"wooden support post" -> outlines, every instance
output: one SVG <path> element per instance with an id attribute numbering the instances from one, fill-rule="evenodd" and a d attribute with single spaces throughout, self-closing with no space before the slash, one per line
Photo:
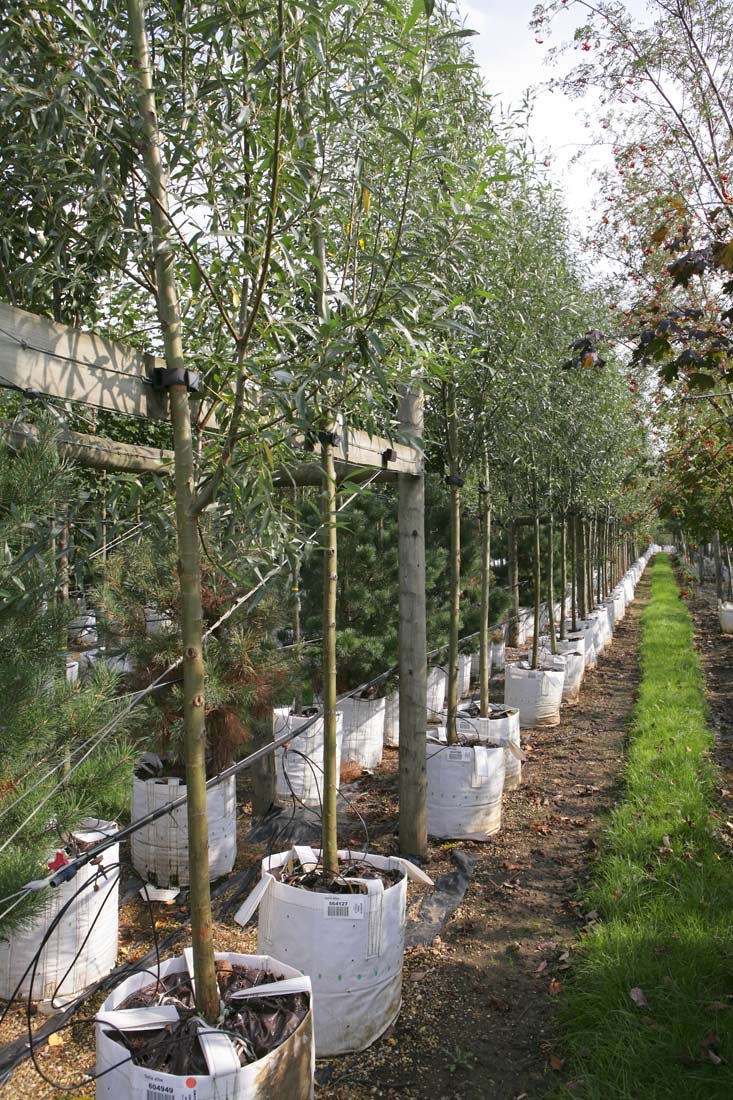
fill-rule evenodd
<path id="1" fill-rule="evenodd" d="M 425 589 L 424 477 L 421 471 L 418 476 L 400 472 L 398 513 L 399 539 L 399 761 L 400 850 L 404 853 L 424 858 L 427 854 L 427 810 L 426 737 L 427 715 L 427 653 Z M 400 420 L 402 429 L 412 437 L 420 439 L 423 433 L 423 395 L 406 389 L 400 400 Z"/>
<path id="2" fill-rule="evenodd" d="M 719 531 L 716 529 L 713 534 L 713 552 L 715 568 L 716 595 L 718 600 L 723 600 L 723 577 L 722 564 L 721 547 Z"/>

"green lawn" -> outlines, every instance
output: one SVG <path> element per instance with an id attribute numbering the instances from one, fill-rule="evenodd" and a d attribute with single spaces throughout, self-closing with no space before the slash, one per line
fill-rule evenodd
<path id="1" fill-rule="evenodd" d="M 659 554 L 652 567 L 651 599 L 643 614 L 641 649 L 642 682 L 629 739 L 625 799 L 614 810 L 586 907 L 599 911 L 602 919 L 584 939 L 561 1005 L 565 1066 L 559 1096 L 601 1100 L 731 1100 L 733 1096 L 733 863 L 717 834 L 721 819 L 714 817 L 716 772 L 709 759 L 714 737 L 707 725 L 702 673 L 692 643 L 692 625 L 666 556 Z"/>

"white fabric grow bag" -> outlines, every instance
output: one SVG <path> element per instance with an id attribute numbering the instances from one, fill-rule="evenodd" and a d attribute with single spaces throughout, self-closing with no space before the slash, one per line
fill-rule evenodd
<path id="1" fill-rule="evenodd" d="M 480 652 L 471 654 L 471 683 L 478 685 L 480 677 Z M 490 642 L 488 650 L 488 671 L 490 680 L 492 673 L 492 664 L 493 646 Z"/>
<path id="2" fill-rule="evenodd" d="M 576 639 L 579 635 L 582 640 L 585 669 L 596 667 L 597 659 L 594 636 L 596 629 L 596 619 L 589 618 L 584 620 L 577 620 L 578 634 L 572 636 Z"/>
<path id="3" fill-rule="evenodd" d="M 471 687 L 471 656 L 467 654 L 458 654 L 458 698 L 464 698 L 470 695 Z"/>
<path id="4" fill-rule="evenodd" d="M 623 577 L 622 584 L 624 598 L 627 605 L 633 601 L 635 592 L 633 575 L 628 571 Z"/>
<path id="5" fill-rule="evenodd" d="M 519 711 L 514 708 L 506 708 L 498 704 L 490 704 L 490 717 L 473 716 L 459 710 L 456 719 L 456 733 L 476 736 L 482 743 L 502 746 L 504 750 L 505 764 L 504 790 L 513 790 L 519 787 L 521 783 L 522 756 L 520 734 L 520 720 Z"/>
<path id="6" fill-rule="evenodd" d="M 558 653 L 554 655 L 548 647 L 546 648 L 540 644 L 538 651 L 538 667 L 543 670 L 548 670 L 564 672 L 566 667 L 565 655 Z M 531 664 L 532 652 L 530 651 L 527 655 L 526 661 L 528 665 Z"/>
<path id="7" fill-rule="evenodd" d="M 121 983 L 104 1002 L 95 1018 L 96 1052 L 96 1100 L 312 1100 L 315 1067 L 311 982 L 307 976 L 271 957 L 216 952 L 215 959 L 271 972 L 283 981 L 268 985 L 268 995 L 274 997 L 281 993 L 306 992 L 311 998 L 311 1009 L 290 1037 L 264 1057 L 241 1067 L 237 1050 L 225 1031 L 210 1028 L 201 1021 L 200 1041 L 209 1072 L 205 1075 L 173 1075 L 134 1065 L 126 1049 L 115 1036 L 115 1029 L 134 1031 L 162 1027 L 179 1016 L 175 1005 L 123 1010 L 118 1007 L 130 994 L 155 982 L 157 976 L 192 969 L 191 953 L 189 949 L 184 956 L 163 961 L 159 967 L 136 973 Z M 248 989 L 239 996 L 252 995 Z"/>
<path id="8" fill-rule="evenodd" d="M 154 607 L 145 607 L 144 611 L 146 634 L 152 636 L 174 632 L 175 626 L 170 612 L 162 611 Z"/>
<path id="9" fill-rule="evenodd" d="M 565 677 L 562 692 L 562 702 L 573 706 L 578 702 L 585 666 L 583 653 L 576 651 L 568 651 L 563 654 L 565 661 Z"/>
<path id="10" fill-rule="evenodd" d="M 427 722 L 440 721 L 444 709 L 447 684 L 447 676 L 445 670 L 438 666 L 431 666 L 427 672 Z"/>
<path id="11" fill-rule="evenodd" d="M 429 737 L 427 741 L 427 828 L 429 836 L 485 840 L 501 828 L 501 813 L 505 774 L 505 751 L 503 747 L 494 747 L 483 744 L 472 746 L 448 745 Z"/>
<path id="12" fill-rule="evenodd" d="M 385 698 L 367 699 L 348 697 L 338 701 L 337 709 L 343 716 L 342 760 L 344 764 L 355 763 L 366 769 L 372 769 L 378 766 L 382 760 L 384 740 L 384 716 L 386 704 Z"/>
<path id="13" fill-rule="evenodd" d="M 383 735 L 383 744 L 388 747 L 398 747 L 399 743 L 399 692 L 395 691 L 387 695 L 385 699 L 385 705 Z"/>
<path id="14" fill-rule="evenodd" d="M 572 648 L 573 643 L 566 641 L 556 643 L 558 650 L 563 647 L 562 651 L 553 656 L 549 648 L 540 648 L 538 656 L 538 662 L 541 669 L 564 671 L 565 675 L 562 691 L 562 702 L 572 704 L 577 703 L 585 666 L 583 653 Z M 580 644 L 584 649 L 584 642 L 581 636 Z M 531 660 L 531 653 L 528 657 L 528 664 Z"/>
<path id="15" fill-rule="evenodd" d="M 579 653 L 584 657 L 586 648 L 585 637 L 581 630 L 568 635 L 565 639 L 556 638 L 556 645 L 557 653 L 562 656 L 570 652 Z M 539 640 L 543 648 L 549 648 L 549 637 L 545 638 L 544 637 Z"/>
<path id="16" fill-rule="evenodd" d="M 733 633 L 733 603 L 721 601 L 718 606 L 720 627 L 723 633 Z"/>
<path id="17" fill-rule="evenodd" d="M 507 664 L 505 678 L 504 702 L 506 706 L 518 708 L 520 713 L 520 726 L 526 728 L 533 728 L 537 726 L 554 726 L 560 723 L 560 709 L 565 672 L 560 670 L 532 670 L 521 665 Z"/>
<path id="18" fill-rule="evenodd" d="M 517 635 L 517 642 L 519 646 L 523 645 L 532 634 L 534 630 L 534 613 L 525 609 L 520 609 L 518 622 Z"/>
<path id="19" fill-rule="evenodd" d="M 29 926 L 14 933 L 10 940 L 0 940 L 0 999 L 9 1000 L 22 980 L 17 996 L 36 1001 L 55 1000 L 62 1003 L 81 993 L 87 986 L 107 975 L 115 966 L 118 948 L 119 845 L 115 844 L 101 854 L 101 864 L 81 866 L 74 878 L 48 891 L 44 907 Z M 100 842 L 119 831 L 116 823 L 86 819 L 74 834 L 83 843 L 89 845 Z M 52 922 L 73 896 L 77 894 L 42 950 L 35 973 L 24 974 L 38 952 L 42 938 Z M 106 874 L 99 875 L 100 868 L 108 868 Z"/>
<path id="20" fill-rule="evenodd" d="M 506 662 L 506 644 L 503 638 L 500 641 L 491 643 L 491 651 L 490 666 L 497 671 L 504 671 Z"/>
<path id="21" fill-rule="evenodd" d="M 431 885 L 432 881 L 407 860 L 353 851 L 339 851 L 340 862 L 365 861 L 382 870 L 399 869 L 405 873 L 395 885 L 385 888 L 381 879 L 359 880 L 369 892 L 350 895 L 311 892 L 283 883 L 271 874 L 296 856 L 304 866 L 319 863 L 320 851 L 301 846 L 263 859 L 261 881 L 234 917 L 244 926 L 259 906 L 258 947 L 308 974 L 312 981 L 315 1045 L 318 1057 L 362 1050 L 372 1044 L 396 1019 L 401 1005 L 401 996 L 407 876 Z"/>
<path id="22" fill-rule="evenodd" d="M 147 881 L 159 887 L 175 887 L 188 885 L 189 878 L 187 807 L 186 803 L 135 831 L 131 837 L 131 861 L 138 873 Z M 230 872 L 236 860 L 236 781 L 233 775 L 207 792 L 210 876 L 212 880 Z M 147 814 L 177 799 L 186 793 L 186 786 L 180 779 L 169 777 L 145 780 L 133 777 L 131 821 L 138 821 Z"/>
<path id="23" fill-rule="evenodd" d="M 290 801 L 294 797 L 310 807 L 322 807 L 324 789 L 324 719 L 321 713 L 304 732 L 296 736 L 286 745 L 276 749 L 276 789 L 278 798 Z M 290 729 L 297 729 L 308 721 L 308 716 L 293 715 L 288 708 L 276 708 L 273 713 L 275 739 L 282 736 Z M 336 716 L 337 755 L 336 764 L 337 786 L 339 782 L 342 748 L 342 714 L 337 711 Z"/>
<path id="24" fill-rule="evenodd" d="M 68 627 L 68 634 L 69 642 L 73 645 L 80 645 L 87 646 L 96 645 L 98 640 L 98 635 L 96 619 L 96 612 L 81 613 L 70 621 Z"/>
<path id="25" fill-rule="evenodd" d="M 623 587 L 618 585 L 612 592 L 614 615 L 614 625 L 623 620 L 625 614 L 626 602 Z"/>

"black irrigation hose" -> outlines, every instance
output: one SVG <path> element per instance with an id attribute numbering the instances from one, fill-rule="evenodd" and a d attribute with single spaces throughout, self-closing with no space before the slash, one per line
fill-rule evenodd
<path id="1" fill-rule="evenodd" d="M 113 988 L 132 975 L 149 969 L 151 965 L 159 966 L 161 958 L 187 935 L 185 925 L 172 932 L 163 940 L 159 942 L 153 916 L 152 904 L 148 901 L 154 947 L 143 958 L 133 963 L 124 963 L 86 989 L 57 1016 L 43 1024 L 29 1042 L 25 1033 L 13 1041 L 0 1046 L 0 1089 L 7 1082 L 14 1070 L 30 1057 L 34 1058 L 34 1051 L 45 1044 L 50 1036 L 63 1028 L 89 999 L 99 993 Z M 249 890 L 258 872 L 258 867 L 250 867 L 219 884 L 212 892 L 212 900 L 224 899 L 218 907 L 218 920 L 240 904 L 241 892 Z M 81 1087 L 88 1084 L 93 1078 L 91 1074 L 86 1077 Z M 69 1088 L 50 1081 L 55 1088 L 62 1090 Z M 233 896 L 229 900 L 225 895 L 231 892 Z M 78 1090 L 81 1085 L 77 1084 L 73 1088 Z M 150 973 L 157 977 L 155 970 Z"/>

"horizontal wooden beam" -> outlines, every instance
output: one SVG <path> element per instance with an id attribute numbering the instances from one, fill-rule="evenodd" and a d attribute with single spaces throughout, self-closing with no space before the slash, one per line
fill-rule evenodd
<path id="1" fill-rule="evenodd" d="M 351 429 L 339 431 L 339 442 L 334 448 L 334 460 L 352 469 L 367 468 L 379 470 L 395 475 L 402 473 L 418 476 L 422 473 L 423 459 L 421 451 L 416 447 L 392 441 L 385 437 L 369 435 L 365 430 Z M 309 447 L 304 437 L 298 436 L 295 446 L 299 448 L 317 450 L 319 444 Z"/>
<path id="2" fill-rule="evenodd" d="M 95 436 L 78 433 L 61 428 L 55 436 L 60 457 L 94 469 L 153 474 L 164 476 L 173 474 L 174 451 L 138 445 L 121 443 Z M 20 449 L 38 442 L 38 430 L 33 424 L 0 422 L 0 433 L 13 448 Z"/>
<path id="3" fill-rule="evenodd" d="M 152 387 L 152 370 L 165 366 L 163 360 L 93 334 L 48 320 L 0 302 L 0 386 L 12 387 L 31 396 L 50 396 L 122 414 L 168 420 L 167 394 Z M 354 476 L 363 481 L 378 471 L 378 480 L 394 480 L 399 473 L 421 476 L 423 460 L 419 448 L 354 429 L 343 430 L 334 454 L 340 480 Z M 118 444 L 98 437 L 66 432 L 63 444 L 65 456 L 97 469 L 120 469 L 167 473 L 169 451 Z M 305 463 L 282 471 L 277 478 L 277 484 L 321 484 L 317 464 Z M 296 446 L 308 450 L 304 437 L 297 438 Z"/>
<path id="4" fill-rule="evenodd" d="M 33 395 L 54 397 L 122 414 L 162 420 L 168 419 L 167 395 L 151 386 L 152 369 L 164 366 L 163 360 L 79 329 L 60 324 L 0 302 L 0 385 L 15 388 Z"/>

